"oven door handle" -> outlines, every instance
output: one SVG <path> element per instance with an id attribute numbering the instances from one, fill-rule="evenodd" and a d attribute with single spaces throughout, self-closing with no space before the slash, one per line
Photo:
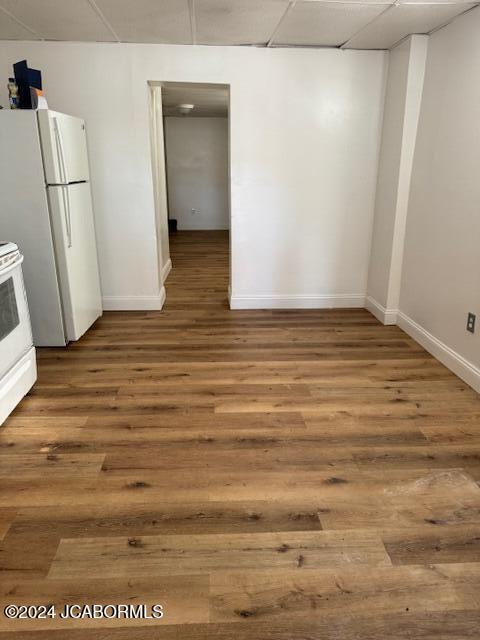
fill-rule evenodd
<path id="1" fill-rule="evenodd" d="M 14 270 L 20 265 L 21 265 L 25 257 L 21 254 L 19 254 L 12 263 L 9 264 L 9 266 L 3 269 L 0 269 L 0 282 L 2 282 L 5 276 L 9 274 Z"/>

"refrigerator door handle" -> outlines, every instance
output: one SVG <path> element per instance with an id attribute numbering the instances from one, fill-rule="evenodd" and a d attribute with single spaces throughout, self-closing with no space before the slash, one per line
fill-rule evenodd
<path id="1" fill-rule="evenodd" d="M 67 236 L 67 244 L 68 248 L 72 248 L 72 237 L 71 218 L 70 201 L 68 189 L 68 186 L 62 186 L 62 197 L 64 205 L 65 216 L 65 220 Z"/>
<path id="2" fill-rule="evenodd" d="M 53 117 L 54 130 L 55 134 L 56 144 L 60 170 L 61 178 L 62 182 L 68 183 L 65 159 L 64 153 L 63 142 L 60 128 L 58 124 L 58 119 L 55 117 Z"/>

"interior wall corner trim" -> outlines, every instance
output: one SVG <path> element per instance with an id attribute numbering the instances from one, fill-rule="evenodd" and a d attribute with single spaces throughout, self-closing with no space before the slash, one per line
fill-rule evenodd
<path id="1" fill-rule="evenodd" d="M 377 318 L 382 324 L 387 325 L 394 325 L 397 323 L 398 309 L 387 309 L 371 296 L 367 296 L 366 301 L 365 308 Z"/>

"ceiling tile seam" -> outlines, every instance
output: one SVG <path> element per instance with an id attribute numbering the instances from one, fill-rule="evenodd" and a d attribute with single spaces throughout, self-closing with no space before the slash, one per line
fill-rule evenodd
<path id="1" fill-rule="evenodd" d="M 373 1 L 365 0 L 366 1 L 358 0 L 359 1 L 353 0 L 299 0 L 305 3 L 309 3 L 314 6 L 327 5 L 344 5 L 375 6 L 382 5 L 386 6 L 390 6 L 395 3 L 395 0 L 371 0 Z M 415 0 L 410 0 L 412 4 L 420 4 L 413 1 Z M 446 2 L 442 2 L 439 0 L 438 4 L 446 4 Z M 460 0 L 460 2 L 468 2 L 468 0 Z M 453 0 L 452 3 L 458 3 Z M 402 4 L 404 3 L 402 0 Z"/>
<path id="2" fill-rule="evenodd" d="M 441 6 L 460 6 L 468 4 L 472 4 L 472 0 L 456 0 L 440 1 L 434 0 L 430 2 L 426 1 L 425 2 L 421 1 L 407 0 L 399 0 L 396 4 L 400 6 L 432 6 L 436 7 Z"/>
<path id="3" fill-rule="evenodd" d="M 382 17 L 388 12 L 395 8 L 400 4 L 400 0 L 396 0 L 393 4 L 387 6 L 386 9 L 376 16 L 370 21 L 357 31 L 350 36 L 349 39 L 344 42 L 340 47 L 341 49 L 345 49 L 351 40 L 360 34 L 365 30 L 371 25 Z"/>
<path id="4" fill-rule="evenodd" d="M 388 49 L 388 51 L 398 46 L 412 35 L 430 35 L 452 23 L 456 18 L 469 12 L 479 7 L 478 3 L 473 6 L 452 17 L 445 22 L 426 33 L 409 33 L 402 37 L 391 45 Z M 425 6 L 429 5 L 434 6 L 453 5 L 460 6 L 463 4 L 470 4 L 467 2 L 437 2 L 433 3 L 423 2 L 404 2 L 400 0 L 397 0 L 393 6 L 398 6 L 407 4 L 411 6 L 414 5 L 420 5 Z M 347 42 L 343 44 L 341 48 L 345 48 L 351 40 L 362 32 L 366 28 L 376 20 L 382 16 L 386 12 L 381 12 L 376 18 L 366 25 L 351 37 Z"/>
<path id="5" fill-rule="evenodd" d="M 444 28 L 453 22 L 459 17 L 466 14 L 475 9 L 477 9 L 480 5 L 477 4 L 473 6 L 450 18 L 445 22 L 435 27 L 426 33 L 417 33 L 408 34 L 399 40 L 390 47 L 391 49 L 397 46 L 409 37 L 413 35 L 427 35 L 429 36 L 438 31 Z M 457 4 L 457 6 L 460 4 L 466 4 L 464 3 L 443 3 L 446 4 Z"/>
<path id="6" fill-rule="evenodd" d="M 458 5 L 471 4 L 473 0 L 364 0 L 296 0 L 297 2 L 301 1 L 314 5 L 312 6 L 333 5 L 342 6 L 342 5 L 367 7 L 370 6 L 383 6 L 388 7 L 396 4 L 401 5 L 414 5 L 427 6 L 431 5 L 435 6 L 444 5 Z M 280 21 L 283 22 L 283 16 Z"/>
<path id="7" fill-rule="evenodd" d="M 8 16 L 19 25 L 37 37 L 41 40 L 45 39 L 37 32 L 22 21 L 7 9 L 0 5 L 0 10 Z"/>
<path id="8" fill-rule="evenodd" d="M 192 45 L 196 45 L 197 43 L 196 30 L 197 32 L 196 17 L 195 0 L 188 0 L 189 15 L 190 21 L 191 37 L 192 41 Z"/>
<path id="9" fill-rule="evenodd" d="M 281 49 L 310 49 L 314 50 L 323 49 L 331 49 L 338 50 L 340 45 L 332 45 L 326 44 L 328 45 L 312 44 L 295 44 L 273 43 L 270 48 Z"/>
<path id="10" fill-rule="evenodd" d="M 337 5 L 358 5 L 363 7 L 368 6 L 376 6 L 380 5 L 391 6 L 395 4 L 398 5 L 422 5 L 420 6 L 431 5 L 437 6 L 440 5 L 454 5 L 471 4 L 473 0 L 375 0 L 371 1 L 367 0 L 363 1 L 361 0 L 300 0 L 315 5 L 324 5 L 328 4 Z"/>
<path id="11" fill-rule="evenodd" d="M 427 35 L 429 36 L 452 23 L 455 19 L 462 15 L 466 14 L 474 9 L 478 8 L 478 4 L 474 5 L 476 6 L 471 7 L 449 19 L 448 21 L 436 27 L 425 34 L 421 34 L 411 33 L 404 36 L 390 46 L 389 51 L 397 47 L 409 38 L 414 35 Z M 453 4 L 451 3 L 444 3 L 447 4 Z"/>
<path id="12" fill-rule="evenodd" d="M 121 42 L 121 40 L 102 12 L 94 0 L 87 0 L 87 2 L 100 20 L 101 20 L 104 25 L 110 32 L 113 36 L 117 42 Z"/>
<path id="13" fill-rule="evenodd" d="M 267 43 L 266 47 L 271 47 L 273 43 L 274 38 L 280 27 L 289 14 L 294 8 L 296 4 L 297 0 L 290 0 L 285 10 L 277 24 L 274 29 Z"/>
<path id="14" fill-rule="evenodd" d="M 410 38 L 415 35 L 430 35 L 428 34 L 415 34 L 411 33 L 413 34 L 408 34 L 404 36 L 397 41 L 389 47 L 388 51 L 392 51 L 393 49 L 397 47 Z"/>
<path id="15" fill-rule="evenodd" d="M 397 41 L 392 44 L 387 51 L 391 51 L 399 46 L 413 36 L 421 35 L 422 36 L 429 36 L 436 31 L 446 26 L 452 22 L 457 16 L 455 16 L 441 26 L 435 28 L 427 33 L 409 33 L 403 36 Z M 462 15 L 467 12 L 462 13 L 457 15 Z"/>

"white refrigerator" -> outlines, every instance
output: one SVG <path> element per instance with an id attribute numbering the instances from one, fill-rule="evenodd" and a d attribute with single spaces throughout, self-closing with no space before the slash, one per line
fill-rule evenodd
<path id="1" fill-rule="evenodd" d="M 24 277 L 31 318 L 35 346 L 63 346 L 80 338 L 102 313 L 102 307 L 85 129 L 85 122 L 81 119 L 49 110 L 0 110 L 0 236 L 16 243 L 24 257 Z"/>

